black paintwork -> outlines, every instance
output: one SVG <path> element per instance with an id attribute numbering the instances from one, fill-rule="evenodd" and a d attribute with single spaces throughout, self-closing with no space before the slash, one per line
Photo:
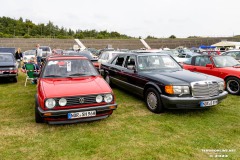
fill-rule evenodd
<path id="1" fill-rule="evenodd" d="M 183 69 L 181 65 L 176 69 L 160 70 L 161 69 L 155 70 L 150 70 L 142 71 L 137 68 L 138 64 L 138 56 L 149 55 L 159 55 L 159 53 L 126 53 L 124 54 L 119 54 L 116 58 L 120 56 L 125 57 L 123 66 L 119 66 L 112 64 L 115 59 L 108 63 L 105 63 L 101 65 L 102 72 L 101 73 L 103 77 L 109 76 L 111 83 L 140 96 L 144 97 L 145 90 L 149 87 L 153 87 L 158 90 L 159 94 L 164 96 L 163 99 L 167 97 L 177 97 L 179 101 L 183 97 L 187 97 L 190 99 L 184 99 L 184 103 L 190 103 L 192 97 L 191 93 L 187 95 L 170 95 L 165 93 L 165 85 L 189 86 L 191 89 L 190 82 L 202 81 L 206 80 L 223 81 L 220 78 L 200 73 L 196 73 Z M 134 69 L 129 69 L 124 67 L 127 56 L 134 56 L 136 61 Z M 186 108 L 196 108 L 196 103 L 201 103 L 195 99 L 192 102 L 195 106 L 189 107 L 188 105 Z M 173 106 L 165 104 L 165 108 L 178 108 L 176 104 Z M 175 103 L 170 100 L 169 104 L 170 103 Z M 227 93 L 224 93 L 226 97 Z M 201 99 L 201 101 L 203 100 L 205 99 Z M 163 54 L 166 55 L 168 54 Z"/>

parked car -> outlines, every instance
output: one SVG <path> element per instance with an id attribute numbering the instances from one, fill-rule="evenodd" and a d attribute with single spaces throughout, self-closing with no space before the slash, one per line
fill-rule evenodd
<path id="1" fill-rule="evenodd" d="M 46 58 L 47 57 L 52 55 L 52 52 L 51 47 L 47 46 L 41 46 L 38 48 L 42 49 L 42 60 L 43 62 Z"/>
<path id="2" fill-rule="evenodd" d="M 98 73 L 91 63 L 86 57 L 74 56 L 52 56 L 47 59 L 47 61 L 40 74 L 35 73 L 35 76 L 39 77 L 38 81 L 37 92 L 35 99 L 35 119 L 37 123 L 46 122 L 53 124 L 72 123 L 88 121 L 98 120 L 109 117 L 117 107 L 112 89 L 110 87 L 102 77 Z"/>
<path id="3" fill-rule="evenodd" d="M 215 105 L 227 97 L 227 93 L 224 89 L 224 83 L 223 79 L 217 77 L 199 73 L 195 73 L 185 70 L 168 54 L 150 53 L 128 53 L 124 54 L 119 54 L 109 63 L 101 64 L 102 75 L 109 84 L 112 84 L 127 90 L 144 98 L 148 108 L 151 112 L 159 113 L 164 111 L 164 108 L 175 109 L 193 109 L 207 108 Z"/>
<path id="4" fill-rule="evenodd" d="M 231 56 L 236 59 L 236 60 L 240 62 L 240 50 L 230 50 L 225 52 L 224 52 L 220 55 L 226 55 Z"/>
<path id="5" fill-rule="evenodd" d="M 202 51 L 202 54 L 209 55 L 220 55 L 222 53 L 220 51 L 210 50 L 205 50 L 207 51 Z"/>
<path id="6" fill-rule="evenodd" d="M 30 62 L 28 61 L 32 58 L 35 58 L 36 54 L 36 50 L 26 50 L 28 51 L 24 51 L 23 54 L 23 62 L 25 63 Z"/>
<path id="7" fill-rule="evenodd" d="M 17 80 L 18 74 L 18 64 L 15 59 L 14 55 L 11 53 L 1 53 L 0 51 L 0 78 L 6 78 L 12 80 L 13 82 L 17 82 L 18 78 Z"/>
<path id="8" fill-rule="evenodd" d="M 115 51 L 103 51 L 101 54 L 100 56 L 99 54 L 98 61 L 100 64 L 103 63 L 108 63 L 109 61 L 110 60 L 118 54 L 122 53 L 126 53 L 125 52 Z"/>
<path id="9" fill-rule="evenodd" d="M 194 72 L 199 72 L 219 77 L 225 80 L 226 84 L 226 89 L 230 94 L 234 94 L 235 95 L 240 94 L 240 63 L 232 57 L 230 56 L 207 55 L 198 55 L 200 56 L 195 56 L 191 58 L 191 60 L 187 63 L 183 64 L 183 68 Z"/>
<path id="10" fill-rule="evenodd" d="M 66 53 L 65 55 L 72 55 L 79 56 L 83 56 L 87 58 L 93 63 L 94 67 L 98 70 L 99 69 L 99 65 L 98 58 L 95 57 L 95 55 L 94 57 L 90 51 L 84 50 L 86 51 L 74 51 Z"/>

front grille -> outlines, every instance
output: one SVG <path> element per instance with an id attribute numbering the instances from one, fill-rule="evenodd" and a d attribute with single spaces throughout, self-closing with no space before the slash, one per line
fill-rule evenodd
<path id="1" fill-rule="evenodd" d="M 90 104 L 97 103 L 96 100 L 96 96 L 98 95 L 90 95 L 88 96 L 84 96 L 68 97 L 64 97 L 67 101 L 67 102 L 66 106 L 79 105 Z M 57 104 L 55 105 L 59 106 L 59 103 L 58 103 L 61 98 L 55 98 Z"/>
<path id="2" fill-rule="evenodd" d="M 210 97 L 219 95 L 219 86 L 217 82 L 215 81 L 197 81 L 199 82 L 195 82 L 191 83 L 192 89 L 192 96 L 195 97 Z"/>

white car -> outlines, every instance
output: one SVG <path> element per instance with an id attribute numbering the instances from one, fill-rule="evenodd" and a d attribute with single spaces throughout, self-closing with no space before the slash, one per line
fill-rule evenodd
<path id="1" fill-rule="evenodd" d="M 124 53 L 126 52 L 114 51 L 105 51 L 101 53 L 98 59 L 99 64 L 104 63 L 106 63 L 118 54 L 120 53 Z"/>
<path id="2" fill-rule="evenodd" d="M 25 63 L 30 62 L 28 61 L 32 58 L 35 58 L 36 52 L 36 50 L 28 50 L 24 52 L 23 53 L 23 62 Z"/>

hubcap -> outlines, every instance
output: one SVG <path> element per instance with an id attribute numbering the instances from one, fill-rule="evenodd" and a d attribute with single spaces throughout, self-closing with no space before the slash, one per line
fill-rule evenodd
<path id="1" fill-rule="evenodd" d="M 150 109 L 151 108 L 152 110 L 156 109 L 157 105 L 157 99 L 156 95 L 152 92 L 149 92 L 147 96 L 147 103 Z"/>
<path id="2" fill-rule="evenodd" d="M 239 85 L 237 81 L 235 80 L 229 80 L 227 83 L 227 90 L 231 93 L 238 93 L 239 91 Z"/>

